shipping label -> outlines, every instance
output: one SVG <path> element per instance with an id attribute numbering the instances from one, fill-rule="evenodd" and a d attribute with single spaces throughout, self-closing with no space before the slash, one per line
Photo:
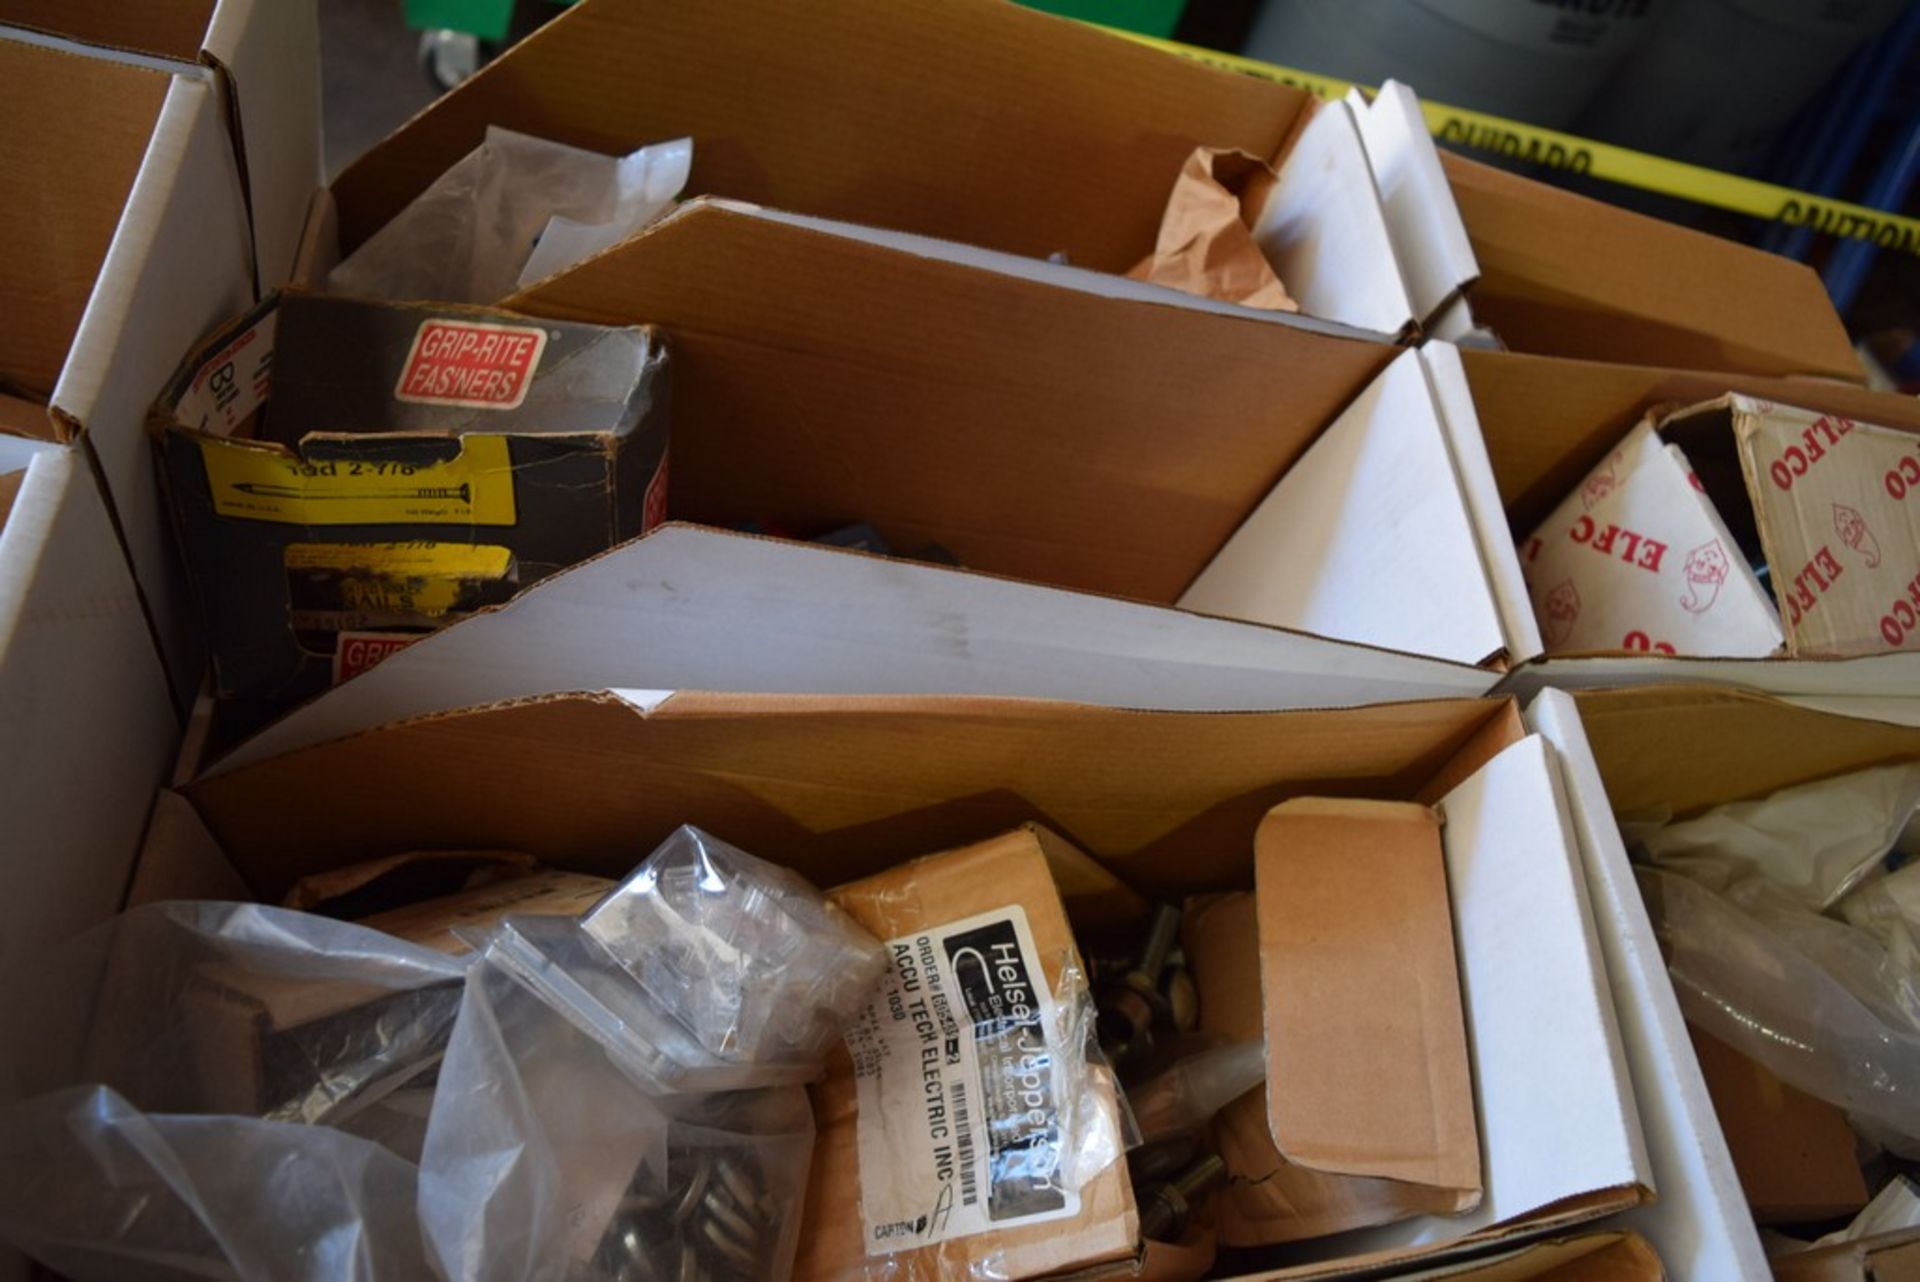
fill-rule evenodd
<path id="1" fill-rule="evenodd" d="M 1059 1013 L 1021 907 L 1012 906 L 888 941 L 891 966 L 846 1037 L 856 1074 L 862 1218 L 868 1255 L 884 1255 L 956 1238 L 1073 1215 L 1080 1209 L 1077 1191 L 1065 1187 L 1062 1105 L 1066 1083 Z"/>

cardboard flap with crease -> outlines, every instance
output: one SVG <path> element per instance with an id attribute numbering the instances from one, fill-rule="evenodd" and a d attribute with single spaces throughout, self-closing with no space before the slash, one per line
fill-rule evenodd
<path id="1" fill-rule="evenodd" d="M 1457 1193 L 1457 1210 L 1471 1206 L 1480 1196 L 1480 1159 L 1438 816 L 1429 807 L 1408 803 L 1303 798 L 1283 803 L 1264 818 L 1254 840 L 1260 966 L 1268 1048 L 1267 1113 L 1274 1142 L 1289 1161 L 1325 1172 L 1389 1179 Z"/>
<path id="2" fill-rule="evenodd" d="M 1820 279 L 1807 265 L 1739 243 L 1620 209 L 1445 151 L 1441 158 L 1482 275 L 1469 292 L 1475 314 L 1516 351 L 1651 365 L 1666 364 L 1776 376 L 1811 375 L 1860 383 L 1864 372 Z"/>
<path id="3" fill-rule="evenodd" d="M 1481 274 L 1466 229 L 1417 98 L 1408 86 L 1388 79 L 1369 102 L 1355 89 L 1346 99 L 1354 114 L 1372 173 L 1379 190 L 1386 221 L 1416 320 L 1431 333 L 1437 318 L 1450 304 L 1461 305 L 1463 293 Z"/>

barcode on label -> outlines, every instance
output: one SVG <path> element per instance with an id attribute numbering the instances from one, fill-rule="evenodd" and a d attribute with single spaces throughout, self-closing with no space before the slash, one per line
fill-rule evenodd
<path id="1" fill-rule="evenodd" d="M 968 1207 L 976 1205 L 978 1198 L 978 1178 L 975 1160 L 975 1141 L 969 1114 L 965 1081 L 955 1081 L 952 1087 L 952 1094 L 956 1133 L 958 1137 L 958 1162 L 962 1204 Z"/>

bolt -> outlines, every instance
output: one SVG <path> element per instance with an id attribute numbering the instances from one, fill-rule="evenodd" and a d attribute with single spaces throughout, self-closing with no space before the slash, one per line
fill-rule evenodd
<path id="1" fill-rule="evenodd" d="M 1157 988 L 1161 973 L 1176 942 L 1181 920 L 1180 908 L 1163 902 L 1155 907 L 1146 938 L 1134 970 L 1145 978 L 1149 985 Z"/>
<path id="2" fill-rule="evenodd" d="M 1140 1232 L 1144 1239 L 1166 1242 L 1177 1242 L 1185 1233 L 1188 1218 L 1194 1206 L 1227 1179 L 1227 1167 L 1219 1155 L 1210 1153 L 1196 1160 L 1172 1180 L 1143 1190 L 1141 1201 Z"/>

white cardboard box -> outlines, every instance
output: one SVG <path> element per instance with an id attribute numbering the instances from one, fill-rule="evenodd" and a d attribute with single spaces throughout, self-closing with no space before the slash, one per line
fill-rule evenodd
<path id="1" fill-rule="evenodd" d="M 0 151 L 0 210 L 0 268 L 0 299 L 11 335 L 0 337 L 0 377 L 50 404 L 50 420 L 33 434 L 86 444 L 98 458 L 122 538 L 182 704 L 198 679 L 199 645 L 183 583 L 177 573 L 144 420 L 152 398 L 200 334 L 249 305 L 254 297 L 248 190 L 242 187 L 224 99 L 223 71 L 141 49 L 168 43 L 133 20 L 121 51 L 18 28 L 0 28 L 0 96 L 4 96 L 10 146 Z M 273 283 L 290 264 L 307 198 L 318 175 L 317 22 L 311 0 L 221 0 L 207 15 L 201 49 L 232 75 L 245 132 L 253 223 L 260 230 L 262 282 Z M 51 9 L 23 4 L 5 14 L 69 27 L 90 39 L 112 39 L 119 8 Z M 88 155 L 87 182 L 49 181 L 49 174 L 73 175 L 73 156 Z M 49 228 L 85 229 L 80 239 L 48 243 Z M 177 22 L 197 19 L 190 6 L 161 6 Z"/>

